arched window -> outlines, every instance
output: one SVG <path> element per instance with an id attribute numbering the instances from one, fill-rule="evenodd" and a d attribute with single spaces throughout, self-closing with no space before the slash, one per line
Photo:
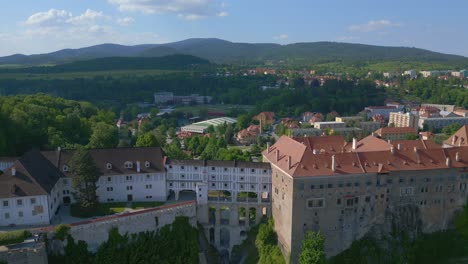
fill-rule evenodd
<path id="1" fill-rule="evenodd" d="M 68 172 L 69 170 L 69 166 L 65 164 L 64 166 L 63 164 L 63 172 Z"/>
<path id="2" fill-rule="evenodd" d="M 127 161 L 124 163 L 124 167 L 127 168 L 133 168 L 133 163 L 131 161 Z"/>
<path id="3" fill-rule="evenodd" d="M 112 169 L 112 164 L 108 162 L 106 165 L 106 167 L 108 170 Z"/>
<path id="4" fill-rule="evenodd" d="M 149 161 L 145 161 L 145 167 L 148 168 L 150 167 L 150 162 Z"/>

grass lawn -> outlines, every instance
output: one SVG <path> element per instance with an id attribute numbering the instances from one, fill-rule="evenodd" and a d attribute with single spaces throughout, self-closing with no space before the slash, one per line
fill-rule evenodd
<path id="1" fill-rule="evenodd" d="M 118 202 L 116 203 L 101 203 L 95 208 L 91 210 L 84 210 L 77 204 L 72 204 L 70 207 L 70 212 L 71 216 L 81 218 L 85 218 L 97 216 L 101 216 L 110 215 L 123 212 L 126 209 L 142 209 L 155 207 L 160 206 L 164 204 L 164 202 L 132 202 L 130 208 L 126 202 Z"/>

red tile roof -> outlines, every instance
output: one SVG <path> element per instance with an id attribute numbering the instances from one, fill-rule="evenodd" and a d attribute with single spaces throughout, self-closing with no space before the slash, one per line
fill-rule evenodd
<path id="1" fill-rule="evenodd" d="M 453 135 L 446 140 L 445 139 L 444 144 L 450 145 L 453 146 L 468 146 L 468 125 L 464 125 Z"/>
<path id="2" fill-rule="evenodd" d="M 325 176 L 367 173 L 385 173 L 395 171 L 428 170 L 433 169 L 445 169 L 449 167 L 460 168 L 466 168 L 468 165 L 468 147 L 459 147 L 444 149 L 435 149 L 397 150 L 397 149 L 382 151 L 352 152 L 313 154 L 312 150 L 307 145 L 290 138 L 283 136 L 272 146 L 263 152 L 264 158 L 279 168 L 293 177 Z M 333 171 L 333 160 L 335 158 L 335 168 Z"/>
<path id="3" fill-rule="evenodd" d="M 376 131 L 376 132 L 378 135 L 395 134 L 415 134 L 416 136 L 417 132 L 416 129 L 411 127 L 384 127 L 386 128 L 381 128 Z"/>

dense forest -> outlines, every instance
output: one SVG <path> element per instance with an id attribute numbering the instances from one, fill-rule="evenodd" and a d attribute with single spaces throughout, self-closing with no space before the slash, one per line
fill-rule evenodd
<path id="1" fill-rule="evenodd" d="M 78 61 L 54 66 L 30 67 L 24 68 L 0 68 L 0 73 L 24 73 L 28 74 L 37 73 L 43 74 L 48 73 L 81 72 L 98 71 L 125 70 L 155 69 L 166 70 L 184 70 L 197 69 L 197 67 L 209 66 L 210 62 L 206 60 L 190 55 L 168 55 L 170 56 L 146 58 L 124 57 L 114 57 L 100 58 L 89 60 Z"/>
<path id="2" fill-rule="evenodd" d="M 110 144 L 118 144 L 117 131 L 113 123 L 116 115 L 111 111 L 101 110 L 87 102 L 80 102 L 51 96 L 42 94 L 37 95 L 0 97 L 0 120 L 1 124 L 0 135 L 0 156 L 9 156 L 20 155 L 34 147 L 45 149 L 52 149 L 58 146 L 72 148 L 77 144 L 84 145 L 91 147 L 100 147 Z"/>
<path id="3" fill-rule="evenodd" d="M 90 264 L 94 263 L 99 264 L 125 264 L 129 263 L 142 264 L 151 264 L 155 263 L 168 264 L 174 264 L 199 263 L 198 254 L 199 250 L 198 243 L 198 230 L 190 225 L 188 218 L 184 217 L 176 217 L 175 221 L 171 224 L 163 227 L 156 232 L 146 232 L 129 235 L 128 234 L 120 235 L 117 228 L 109 230 L 109 239 L 100 245 L 96 253 L 90 253 L 87 249 L 86 243 L 82 241 L 75 241 L 71 236 L 67 235 L 67 242 L 64 255 L 50 255 L 48 261 L 52 264 L 80 264 L 85 263 Z"/>

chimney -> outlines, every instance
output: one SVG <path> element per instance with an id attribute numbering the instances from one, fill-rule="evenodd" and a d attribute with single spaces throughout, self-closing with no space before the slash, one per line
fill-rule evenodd
<path id="1" fill-rule="evenodd" d="M 352 149 L 355 150 L 356 150 L 357 146 L 357 139 L 355 138 L 353 138 L 352 145 Z"/>
<path id="2" fill-rule="evenodd" d="M 276 152 L 276 160 L 278 163 L 279 160 L 279 155 L 280 157 L 279 153 L 280 155 L 279 150 L 279 148 Z"/>
<path id="3" fill-rule="evenodd" d="M 402 147 L 401 143 L 398 143 L 397 145 L 397 149 L 400 150 L 402 149 Z"/>
<path id="4" fill-rule="evenodd" d="M 270 153 L 270 142 L 267 142 L 267 153 Z"/>
<path id="5" fill-rule="evenodd" d="M 459 153 L 460 152 L 456 152 L 455 159 L 457 162 L 460 162 L 461 160 Z"/>
<path id="6" fill-rule="evenodd" d="M 60 152 L 61 151 L 61 147 L 59 147 L 61 146 L 57 147 L 57 151 Z"/>
<path id="7" fill-rule="evenodd" d="M 396 153 L 395 152 L 395 150 L 393 146 L 390 148 L 391 155 L 392 154 Z"/>
<path id="8" fill-rule="evenodd" d="M 414 152 L 417 153 L 418 153 L 418 148 L 416 147 L 414 147 Z"/>
<path id="9" fill-rule="evenodd" d="M 17 168 L 13 167 L 12 166 L 11 171 L 12 176 L 16 176 L 16 169 Z"/>
<path id="10" fill-rule="evenodd" d="M 447 157 L 446 160 L 446 166 L 448 167 L 452 166 L 451 165 L 450 157 Z"/>
<path id="11" fill-rule="evenodd" d="M 457 136 L 455 135 L 453 135 L 452 140 L 452 145 L 455 145 L 455 141 L 457 140 Z"/>
<path id="12" fill-rule="evenodd" d="M 391 143 L 391 139 L 388 139 L 387 141 L 390 145 Z"/>
<path id="13" fill-rule="evenodd" d="M 140 164 L 139 160 L 138 162 L 137 160 L 136 163 L 137 168 L 136 168 L 138 173 L 139 173 L 141 169 Z"/>
<path id="14" fill-rule="evenodd" d="M 332 171 L 334 171 L 335 173 L 336 169 L 336 159 L 335 155 L 332 155 Z"/>
<path id="15" fill-rule="evenodd" d="M 288 165 L 288 169 L 292 168 L 291 167 L 291 156 L 288 156 L 288 161 L 287 159 Z"/>

